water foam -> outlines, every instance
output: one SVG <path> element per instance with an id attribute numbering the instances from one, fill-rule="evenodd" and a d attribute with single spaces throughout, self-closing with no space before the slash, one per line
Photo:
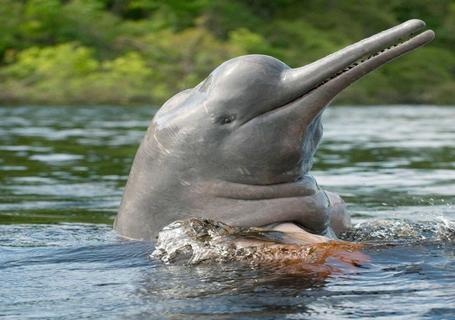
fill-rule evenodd
<path id="1" fill-rule="evenodd" d="M 282 267 L 297 266 L 314 270 L 314 266 L 321 266 L 334 261 L 355 265 L 359 265 L 367 261 L 368 257 L 359 251 L 371 245 L 411 245 L 419 243 L 452 243 L 455 239 L 455 223 L 445 219 L 416 222 L 408 220 L 376 220 L 357 224 L 350 230 L 340 236 L 340 241 L 327 239 L 327 242 L 315 243 L 301 240 L 292 233 L 283 232 L 259 228 L 233 227 L 220 222 L 206 219 L 193 218 L 176 221 L 163 228 L 158 237 L 157 245 L 151 257 L 167 264 L 180 263 L 193 265 L 203 263 L 212 263 L 241 262 L 253 266 L 266 266 Z"/>
<path id="2" fill-rule="evenodd" d="M 340 236 L 343 240 L 361 242 L 373 242 L 387 244 L 393 243 L 412 244 L 426 242 L 453 242 L 455 239 L 455 222 L 449 220 L 444 218 L 438 218 L 437 220 L 427 221 L 413 221 L 405 219 L 393 219 L 369 221 L 357 224 L 351 229 Z"/>
<path id="3" fill-rule="evenodd" d="M 328 239 L 324 242 L 312 243 L 301 240 L 289 233 L 258 228 L 233 227 L 213 220 L 193 218 L 186 220 L 176 221 L 165 227 L 159 234 L 155 250 L 151 256 L 162 261 L 167 264 L 172 263 L 179 263 L 192 264 L 220 262 L 242 262 L 254 267 L 265 266 L 292 271 L 333 272 L 328 265 L 334 262 L 350 265 L 359 265 L 369 259 L 360 252 L 361 245 L 349 242 Z"/>

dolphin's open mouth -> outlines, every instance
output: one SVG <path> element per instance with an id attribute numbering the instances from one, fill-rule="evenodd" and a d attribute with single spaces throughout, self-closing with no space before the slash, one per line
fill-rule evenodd
<path id="1" fill-rule="evenodd" d="M 359 42 L 333 55 L 341 55 L 346 51 L 354 50 L 358 51 L 352 56 L 351 61 L 348 60 L 345 65 L 340 66 L 341 68 L 335 73 L 323 80 L 310 90 L 311 91 L 320 87 L 325 84 L 349 73 L 349 78 L 356 78 L 351 81 L 347 80 L 349 85 L 358 78 L 370 72 L 397 57 L 424 45 L 434 38 L 434 33 L 431 29 L 418 34 L 415 34 L 426 25 L 422 20 L 410 20 L 410 21 L 366 39 Z M 359 46 L 364 50 L 356 50 Z"/>
<path id="2" fill-rule="evenodd" d="M 306 113 L 312 115 L 308 119 L 312 119 L 341 91 L 358 79 L 397 57 L 420 47 L 431 41 L 435 36 L 432 29 L 417 33 L 426 26 L 422 20 L 413 19 L 394 27 L 362 40 L 303 67 L 288 70 L 283 73 L 282 79 L 288 100 L 284 105 L 269 111 L 276 111 L 285 107 L 298 105 L 304 99 L 308 98 L 314 102 L 305 102 L 305 106 L 313 106 L 306 109 Z"/>
<path id="3" fill-rule="evenodd" d="M 295 118 L 295 111 L 302 113 L 301 109 L 305 107 L 304 118 L 301 122 L 302 126 L 307 126 L 338 93 L 363 76 L 396 58 L 420 47 L 431 41 L 435 35 L 431 29 L 419 33 L 425 26 L 424 21 L 413 19 L 360 41 L 305 66 L 287 70 L 282 73 L 282 104 L 267 109 L 244 122 L 244 124 L 256 118 L 270 117 L 271 121 L 276 121 L 277 117 L 271 116 L 286 113 Z"/>

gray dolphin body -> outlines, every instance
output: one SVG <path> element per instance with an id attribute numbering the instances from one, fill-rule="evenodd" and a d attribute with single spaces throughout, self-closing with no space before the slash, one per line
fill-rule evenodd
<path id="1" fill-rule="evenodd" d="M 262 55 L 250 55 L 238 57 L 221 64 L 203 81 L 195 87 L 179 93 L 166 102 L 154 117 L 136 154 L 115 224 L 115 229 L 123 236 L 136 239 L 153 239 L 162 227 L 175 220 L 196 217 L 211 218 L 234 226 L 260 226 L 287 221 L 294 222 L 314 233 L 323 234 L 333 230 L 337 233 L 349 226 L 350 218 L 340 197 L 320 189 L 309 173 L 312 165 L 312 159 L 322 135 L 321 113 L 330 101 L 342 90 L 361 77 L 396 57 L 423 45 L 434 38 L 434 31 L 428 30 L 415 36 L 411 35 L 426 26 L 421 20 L 411 20 L 356 43 L 308 65 L 293 69 L 275 58 Z"/>

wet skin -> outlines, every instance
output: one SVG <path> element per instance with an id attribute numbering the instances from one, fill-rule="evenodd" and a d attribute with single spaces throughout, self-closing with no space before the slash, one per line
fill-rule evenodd
<path id="1" fill-rule="evenodd" d="M 356 43 L 306 66 L 293 69 L 275 58 L 262 55 L 248 55 L 235 58 L 222 64 L 197 86 L 179 93 L 166 102 L 153 119 L 135 157 L 114 227 L 123 237 L 152 240 L 163 227 L 173 221 L 193 217 L 208 218 L 236 226 L 261 226 L 284 222 L 291 222 L 313 233 L 333 236 L 350 226 L 350 217 L 339 195 L 321 190 L 309 172 L 312 166 L 312 159 L 322 135 L 321 115 L 324 109 L 337 94 L 359 78 L 395 58 L 425 44 L 435 38 L 431 29 L 396 45 L 401 40 L 423 28 L 425 24 L 419 20 L 411 20 Z"/>

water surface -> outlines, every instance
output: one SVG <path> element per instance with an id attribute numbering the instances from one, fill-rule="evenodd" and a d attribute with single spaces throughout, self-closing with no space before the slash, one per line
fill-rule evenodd
<path id="1" fill-rule="evenodd" d="M 198 266 L 164 265 L 148 258 L 154 247 L 150 243 L 123 241 L 110 229 L 135 150 L 154 112 L 154 108 L 88 107 L 0 107 L 0 279 L 0 317 L 7 319 L 45 318 L 66 319 L 162 318 L 181 319 L 327 319 L 376 317 L 386 319 L 450 319 L 455 317 L 455 249 L 453 241 L 423 241 L 367 249 L 371 261 L 362 267 L 323 278 L 253 269 L 236 265 Z M 404 219 L 433 222 L 455 220 L 455 148 L 455 107 L 408 106 L 340 107 L 329 109 L 324 120 L 325 129 L 323 141 L 317 154 L 313 173 L 324 188 L 340 193 L 348 203 L 355 223 L 384 219 Z"/>

